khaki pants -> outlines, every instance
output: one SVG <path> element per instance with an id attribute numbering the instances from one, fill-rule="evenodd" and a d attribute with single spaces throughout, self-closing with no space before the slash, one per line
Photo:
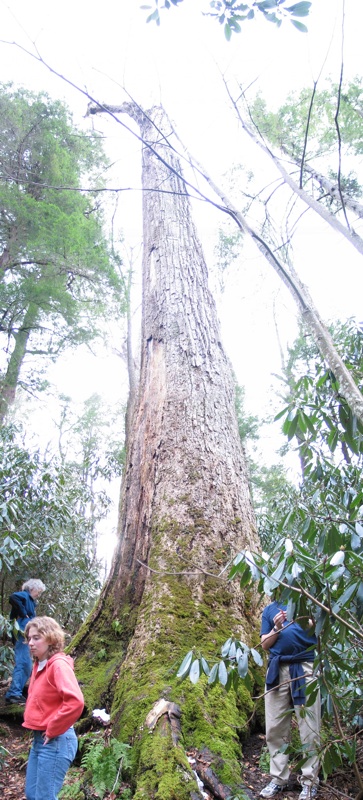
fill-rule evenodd
<path id="1" fill-rule="evenodd" d="M 301 716 L 301 706 L 293 706 L 290 687 L 291 681 L 288 663 L 280 666 L 279 679 L 280 688 L 269 691 L 265 696 L 266 740 L 270 756 L 270 774 L 275 783 L 281 785 L 287 783 L 289 778 L 289 754 L 278 752 L 282 746 L 290 741 L 291 733 L 291 716 L 294 709 L 298 724 L 301 742 L 305 746 L 303 751 L 306 755 L 310 751 L 311 755 L 302 767 L 302 774 L 301 783 L 310 785 L 317 784 L 319 768 L 318 754 L 320 723 L 320 695 L 319 691 L 313 705 L 304 709 L 305 715 Z M 302 666 L 306 676 L 312 675 L 313 662 L 303 662 Z M 307 676 L 306 684 L 310 682 Z"/>

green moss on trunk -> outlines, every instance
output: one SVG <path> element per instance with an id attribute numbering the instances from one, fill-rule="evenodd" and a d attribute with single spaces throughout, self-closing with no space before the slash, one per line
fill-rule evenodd
<path id="1" fill-rule="evenodd" d="M 137 773 L 136 777 L 137 785 L 134 800 L 190 800 L 190 794 L 192 790 L 197 791 L 197 785 L 186 756 L 182 747 L 173 745 L 167 726 L 164 721 L 153 734 L 148 731 L 141 735 Z"/>

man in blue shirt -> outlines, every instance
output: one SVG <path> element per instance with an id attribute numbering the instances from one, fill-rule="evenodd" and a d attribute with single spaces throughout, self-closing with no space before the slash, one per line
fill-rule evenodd
<path id="1" fill-rule="evenodd" d="M 262 615 L 261 632 L 262 648 L 270 654 L 266 678 L 265 700 L 266 741 L 270 756 L 270 782 L 260 793 L 260 797 L 271 798 L 278 794 L 286 788 L 289 777 L 289 755 L 280 750 L 290 740 L 292 712 L 295 711 L 301 740 L 305 754 L 309 756 L 303 766 L 301 779 L 302 789 L 298 800 L 306 800 L 317 797 L 319 764 L 318 755 L 320 724 L 320 698 L 319 691 L 313 704 L 305 709 L 305 692 L 306 684 L 313 679 L 313 664 L 317 640 L 311 629 L 306 631 L 296 622 L 287 620 L 286 607 L 275 600 L 265 608 Z"/>
<path id="2" fill-rule="evenodd" d="M 13 672 L 11 684 L 5 695 L 6 704 L 19 704 L 24 705 L 26 701 L 23 692 L 25 686 L 31 674 L 33 663 L 30 654 L 28 645 L 23 634 L 26 624 L 36 616 L 36 602 L 38 598 L 46 588 L 43 582 L 38 579 L 30 579 L 23 584 L 21 591 L 15 592 L 10 596 L 9 601 L 12 607 L 10 617 L 15 623 L 15 630 L 14 634 L 15 644 L 15 664 Z"/>

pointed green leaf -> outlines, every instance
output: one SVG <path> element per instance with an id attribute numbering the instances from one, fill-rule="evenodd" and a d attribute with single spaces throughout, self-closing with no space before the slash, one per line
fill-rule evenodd
<path id="1" fill-rule="evenodd" d="M 184 678 L 188 673 L 192 662 L 193 654 L 193 650 L 192 650 L 187 653 L 187 654 L 178 670 L 177 675 L 178 678 Z"/>
<path id="2" fill-rule="evenodd" d="M 157 9 L 149 15 L 146 19 L 146 23 L 148 23 L 154 20 L 155 20 L 158 25 L 160 22 L 159 12 Z"/>
<path id="3" fill-rule="evenodd" d="M 231 18 L 229 22 L 230 26 L 233 30 L 236 34 L 237 33 L 241 32 L 241 27 L 237 21 L 233 18 Z"/>
<path id="4" fill-rule="evenodd" d="M 202 670 L 203 671 L 205 675 L 209 676 L 210 672 L 210 669 L 208 663 L 204 657 L 201 657 L 200 661 Z"/>
<path id="5" fill-rule="evenodd" d="M 297 429 L 299 420 L 299 415 L 298 412 L 290 424 L 289 429 L 287 432 L 287 437 L 290 442 L 293 437 Z"/>
<path id="6" fill-rule="evenodd" d="M 317 615 L 315 627 L 315 635 L 318 637 L 321 633 L 324 627 L 325 621 L 327 620 L 328 616 L 327 612 L 325 610 L 321 609 L 320 609 Z"/>
<path id="7" fill-rule="evenodd" d="M 240 678 L 244 678 L 247 674 L 248 670 L 248 656 L 247 652 L 244 652 L 240 658 L 238 660 L 237 664 L 238 674 Z"/>
<path id="8" fill-rule="evenodd" d="M 271 9 L 276 8 L 278 4 L 275 0 L 260 0 L 260 2 L 256 1 L 256 5 L 259 9 L 259 10 L 263 11 Z"/>
<path id="9" fill-rule="evenodd" d="M 315 428 L 313 423 L 310 417 L 304 412 L 302 412 L 306 425 L 308 429 L 312 435 L 315 435 Z"/>
<path id="10" fill-rule="evenodd" d="M 189 675 L 190 680 L 194 685 L 198 682 L 200 675 L 200 668 L 199 659 L 195 659 L 192 664 Z"/>
<path id="11" fill-rule="evenodd" d="M 333 613 L 339 613 L 341 609 L 343 609 L 348 603 L 351 598 L 355 592 L 357 588 L 357 584 L 355 583 L 346 588 L 344 592 L 338 600 L 334 605 L 332 609 Z"/>
<path id="12" fill-rule="evenodd" d="M 210 684 L 212 684 L 216 682 L 218 675 L 218 670 L 219 664 L 217 663 L 215 664 L 214 664 L 211 670 L 209 675 L 208 682 Z"/>
<path id="13" fill-rule="evenodd" d="M 229 659 L 234 659 L 236 656 L 236 645 L 234 641 L 233 640 L 229 649 L 228 656 Z"/>
<path id="14" fill-rule="evenodd" d="M 308 32 L 308 29 L 306 25 L 296 20 L 292 19 L 291 22 L 300 32 Z"/>
<path id="15" fill-rule="evenodd" d="M 277 421 L 281 418 L 286 415 L 286 414 L 289 410 L 289 408 L 291 407 L 287 406 L 274 417 L 274 421 Z"/>
<path id="16" fill-rule="evenodd" d="M 311 3 L 306 0 L 302 0 L 302 2 L 299 2 L 285 9 L 295 16 L 308 16 L 311 7 Z"/>
<path id="17" fill-rule="evenodd" d="M 218 671 L 218 676 L 220 683 L 224 686 L 226 686 L 228 675 L 226 667 L 224 661 L 220 661 Z"/>
<path id="18" fill-rule="evenodd" d="M 263 660 L 259 652 L 256 650 L 252 648 L 251 649 L 251 654 L 253 658 L 255 663 L 259 666 L 263 666 Z"/>
<path id="19" fill-rule="evenodd" d="M 223 658 L 228 656 L 229 650 L 232 642 L 232 638 L 230 637 L 222 646 L 221 650 L 221 654 Z"/>

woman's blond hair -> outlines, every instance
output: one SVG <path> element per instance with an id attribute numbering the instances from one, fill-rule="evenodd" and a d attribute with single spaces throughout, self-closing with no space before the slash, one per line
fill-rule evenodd
<path id="1" fill-rule="evenodd" d="M 25 635 L 28 639 L 27 633 L 31 627 L 35 628 L 41 636 L 44 636 L 49 646 L 48 653 L 49 657 L 55 653 L 63 651 L 65 639 L 65 634 L 57 621 L 50 617 L 45 616 L 41 617 L 36 617 L 28 622 L 25 628 Z"/>

